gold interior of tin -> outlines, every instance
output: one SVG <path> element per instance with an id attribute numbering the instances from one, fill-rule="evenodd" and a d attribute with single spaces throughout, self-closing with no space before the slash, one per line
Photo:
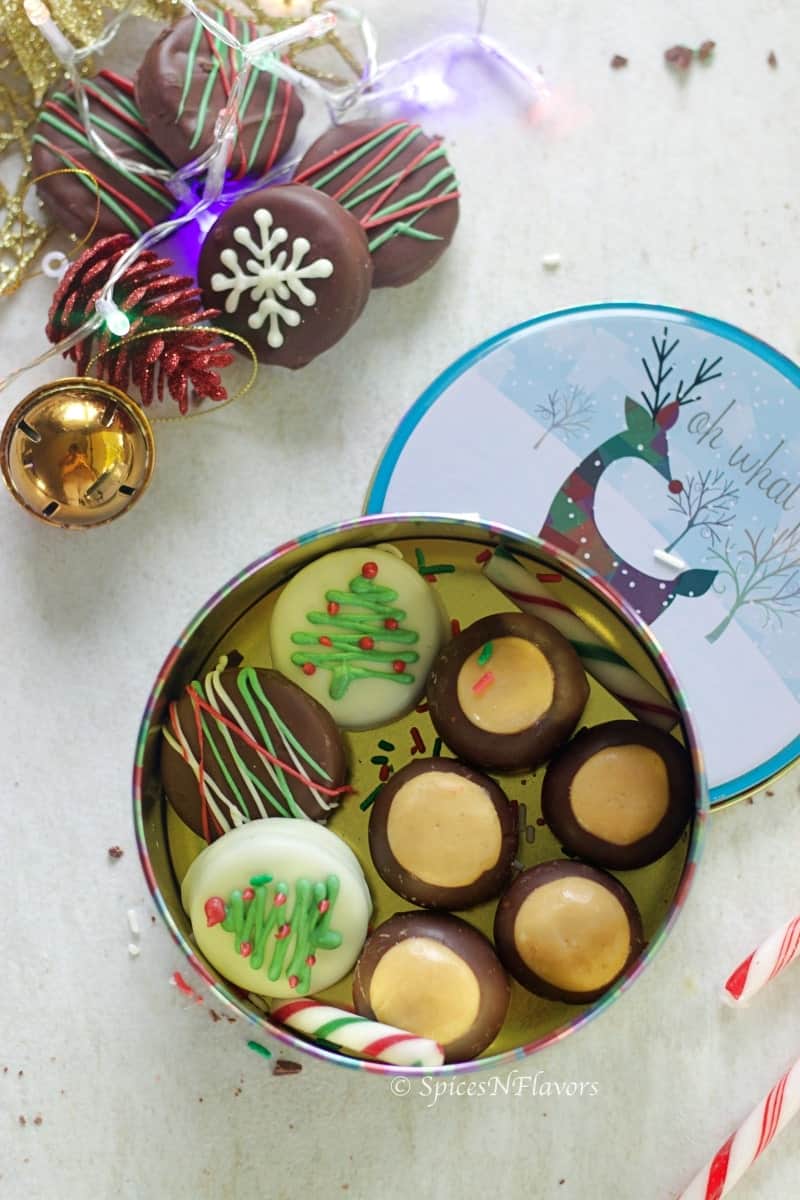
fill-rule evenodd
<path id="1" fill-rule="evenodd" d="M 286 579 L 311 560 L 334 549 L 391 542 L 415 568 L 420 550 L 426 564 L 448 564 L 456 570 L 438 575 L 435 584 L 450 618 L 457 618 L 462 628 L 487 613 L 507 610 L 512 606 L 483 575 L 476 556 L 500 540 L 477 527 L 406 521 L 396 526 L 385 525 L 339 531 L 292 550 L 254 573 L 220 601 L 195 630 L 173 666 L 148 731 L 143 768 L 143 821 L 154 874 L 174 921 L 190 941 L 192 929 L 180 903 L 179 882 L 204 843 L 176 817 L 164 799 L 159 777 L 160 721 L 164 706 L 216 663 L 220 654 L 237 648 L 249 665 L 270 666 L 268 630 L 270 613 Z M 373 925 L 413 907 L 386 886 L 372 867 L 367 841 L 369 814 L 359 806 L 379 783 L 380 766 L 370 759 L 385 755 L 396 770 L 411 760 L 412 728 L 418 729 L 428 755 L 432 753 L 436 736 L 427 713 L 413 711 L 391 724 L 372 731 L 345 734 L 356 795 L 347 797 L 328 825 L 352 847 L 362 864 L 374 901 Z M 503 537 L 504 544 L 529 563 L 562 573 L 559 596 L 669 700 L 671 693 L 647 647 L 610 606 L 543 550 L 532 555 L 526 543 Z M 674 848 L 650 867 L 617 874 L 638 903 L 647 939 L 653 936 L 668 914 L 686 863 L 690 831 L 688 827 Z M 578 1007 L 540 999 L 512 982 L 512 1000 L 504 1028 L 485 1052 L 486 1056 L 529 1043 L 571 1022 L 581 1011 Z M 564 856 L 557 841 L 541 820 L 540 791 L 545 768 L 522 775 L 493 774 L 510 798 L 524 805 L 518 859 L 526 866 Z M 590 725 L 632 715 L 590 676 L 590 696 L 580 724 Z M 496 900 L 458 914 L 491 937 Z M 332 1003 L 352 1005 L 350 976 L 318 995 Z M 393 744 L 394 752 L 378 748 L 379 740 Z"/>

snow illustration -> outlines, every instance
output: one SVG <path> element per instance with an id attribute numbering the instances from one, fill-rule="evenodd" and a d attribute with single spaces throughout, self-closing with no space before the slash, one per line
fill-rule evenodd
<path id="1" fill-rule="evenodd" d="M 302 266 L 312 245 L 305 237 L 293 238 L 290 258 L 287 249 L 277 249 L 288 241 L 288 231 L 280 226 L 273 228 L 273 218 L 269 210 L 260 207 L 253 215 L 261 238 L 258 244 L 247 226 L 237 226 L 232 237 L 253 256 L 246 257 L 243 268 L 239 260 L 239 251 L 228 246 L 220 253 L 220 263 L 230 271 L 228 276 L 219 271 L 211 276 L 211 287 L 216 292 L 228 292 L 223 306 L 228 313 L 236 313 L 242 296 L 247 293 L 258 308 L 248 318 L 249 327 L 257 331 L 268 321 L 267 344 L 277 350 L 285 343 L 280 323 L 296 328 L 302 320 L 301 312 L 285 303 L 294 297 L 306 308 L 316 303 L 316 293 L 304 283 L 306 279 L 329 278 L 335 269 L 329 259 L 320 258 Z"/>
<path id="2" fill-rule="evenodd" d="M 555 389 L 548 392 L 546 400 L 534 406 L 534 413 L 541 421 L 544 431 L 533 445 L 537 450 L 554 430 L 560 430 L 568 442 L 579 433 L 588 433 L 593 405 L 591 396 L 581 387 L 574 385 L 567 389 Z"/>

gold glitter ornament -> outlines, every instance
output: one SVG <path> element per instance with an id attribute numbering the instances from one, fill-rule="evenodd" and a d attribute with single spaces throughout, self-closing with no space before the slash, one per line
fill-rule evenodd
<path id="1" fill-rule="evenodd" d="M 0 437 L 0 469 L 11 495 L 31 514 L 50 524 L 69 529 L 86 528 L 106 523 L 125 513 L 148 486 L 155 461 L 155 444 L 150 424 L 140 407 L 121 390 L 97 379 L 77 377 L 57 380 L 35 389 L 11 413 Z"/>

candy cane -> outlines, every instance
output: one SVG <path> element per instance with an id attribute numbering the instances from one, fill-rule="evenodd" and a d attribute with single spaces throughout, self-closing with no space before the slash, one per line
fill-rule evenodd
<path id="1" fill-rule="evenodd" d="M 492 583 L 521 609 L 546 621 L 564 635 L 577 652 L 585 669 L 641 721 L 668 731 L 679 721 L 679 714 L 658 690 L 640 676 L 629 663 L 592 630 L 570 607 L 554 596 L 552 590 L 562 582 L 562 576 L 554 572 L 532 572 L 506 551 L 494 553 L 482 568 Z"/>
<path id="2" fill-rule="evenodd" d="M 281 1003 L 271 1008 L 271 1018 L 315 1039 L 331 1042 L 342 1049 L 383 1062 L 405 1067 L 413 1066 L 434 1067 L 442 1065 L 444 1058 L 442 1047 L 436 1042 L 322 1003 L 310 998 L 304 998 Z"/>
<path id="3" fill-rule="evenodd" d="M 732 1006 L 746 1005 L 759 990 L 792 962 L 800 956 L 800 916 L 794 918 L 777 930 L 760 945 L 735 969 L 726 982 L 723 989 L 723 1000 Z"/>
<path id="4" fill-rule="evenodd" d="M 692 1181 L 678 1200 L 719 1200 L 728 1194 L 750 1166 L 763 1152 L 770 1143 L 800 1109 L 800 1059 L 792 1066 L 739 1128 L 723 1145 L 714 1157 Z"/>

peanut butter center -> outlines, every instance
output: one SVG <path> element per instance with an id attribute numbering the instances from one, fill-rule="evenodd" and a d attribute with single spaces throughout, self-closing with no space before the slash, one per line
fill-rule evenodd
<path id="1" fill-rule="evenodd" d="M 457 695 L 459 706 L 468 720 L 480 729 L 497 734 L 515 734 L 531 726 L 552 707 L 554 692 L 554 678 L 550 662 L 537 646 L 523 638 L 510 636 L 496 639 L 475 651 L 463 663 L 457 679 Z"/>
<path id="2" fill-rule="evenodd" d="M 370 986 L 370 1002 L 377 1020 L 435 1040 L 446 1046 L 470 1030 L 478 1015 L 480 1000 L 480 987 L 475 973 L 461 957 L 438 941 L 424 937 L 410 937 L 392 946 L 381 958 L 373 973 Z"/>
<path id="3" fill-rule="evenodd" d="M 430 772 L 413 777 L 400 787 L 393 800 L 387 822 L 387 838 L 392 853 L 401 866 L 419 879 L 436 886 L 457 887 L 469 885 L 497 863 L 502 843 L 501 827 L 497 813 L 485 789 L 477 783 L 453 772 Z"/>
<path id="4" fill-rule="evenodd" d="M 630 930 L 628 917 L 620 901 L 602 885 L 580 876 L 567 876 L 536 887 L 519 907 L 514 926 L 514 939 L 520 956 L 527 966 L 545 981 L 566 991 L 588 992 L 607 985 L 624 966 L 630 952 Z"/>
<path id="5" fill-rule="evenodd" d="M 571 807 L 577 821 L 587 832 L 617 845 L 626 846 L 638 841 L 652 832 L 659 824 L 667 811 L 669 800 L 669 782 L 665 763 L 659 754 L 647 747 L 631 744 L 602 749 L 590 757 L 575 773 L 570 788 Z"/>

